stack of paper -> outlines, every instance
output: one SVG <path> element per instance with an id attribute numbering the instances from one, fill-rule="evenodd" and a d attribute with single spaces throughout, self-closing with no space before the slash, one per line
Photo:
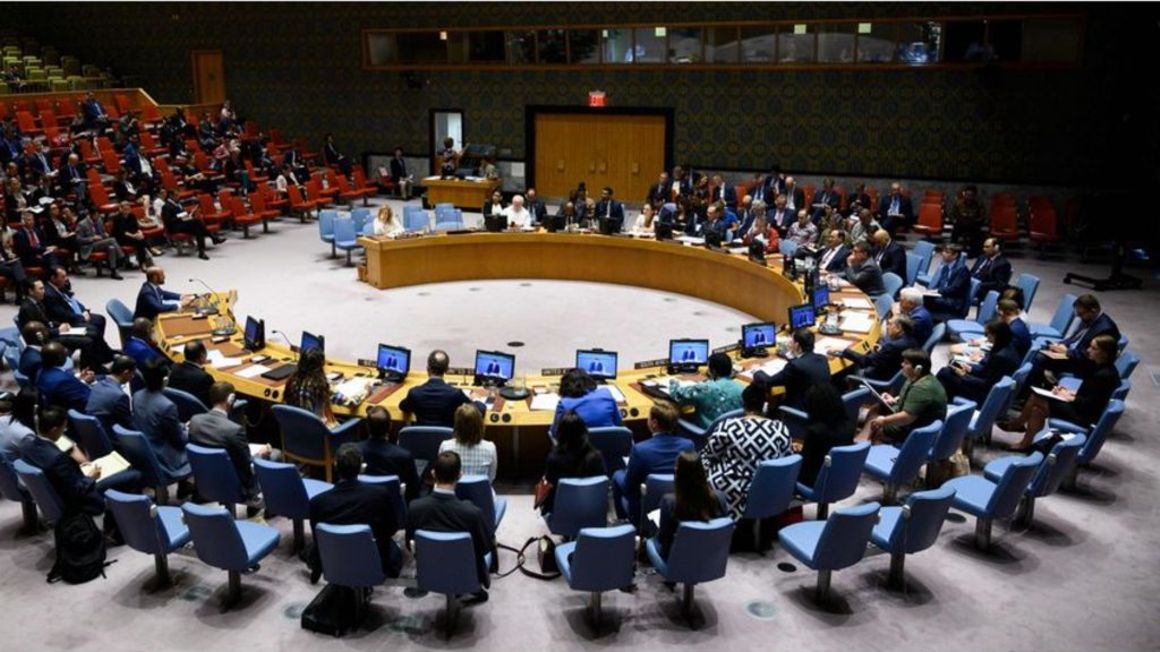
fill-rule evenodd
<path id="1" fill-rule="evenodd" d="M 859 297 L 848 297 L 842 299 L 842 305 L 846 308 L 866 310 L 874 309 L 872 303 L 867 299 Z"/>
<path id="2" fill-rule="evenodd" d="M 815 342 L 815 351 L 826 351 L 830 349 L 844 350 L 850 347 L 854 343 L 848 340 L 830 337 L 824 337 Z"/>
<path id="3" fill-rule="evenodd" d="M 530 409 L 534 411 L 548 411 L 555 412 L 560 399 L 559 395 L 555 393 L 544 393 L 534 395 L 531 402 Z"/>
<path id="4" fill-rule="evenodd" d="M 266 365 L 256 364 L 252 366 L 237 372 L 238 376 L 249 379 L 258 377 L 271 370 Z"/>
<path id="5" fill-rule="evenodd" d="M 781 358 L 776 357 L 758 366 L 749 369 L 740 374 L 751 379 L 759 369 L 767 374 L 773 375 L 781 371 L 786 366 L 787 361 Z"/>
<path id="6" fill-rule="evenodd" d="M 841 329 L 846 331 L 865 334 L 870 332 L 876 320 L 869 313 L 853 311 L 846 311 L 841 314 Z"/>
<path id="7" fill-rule="evenodd" d="M 84 465 L 83 470 L 92 467 L 100 468 L 101 473 L 101 478 L 107 478 L 115 474 L 130 468 L 130 464 L 125 458 L 115 451 L 105 456 L 92 461 L 88 464 Z"/>
<path id="8" fill-rule="evenodd" d="M 213 368 L 222 369 L 240 365 L 244 362 L 244 358 L 238 357 L 227 357 L 218 350 L 215 349 L 208 351 L 207 360 Z"/>

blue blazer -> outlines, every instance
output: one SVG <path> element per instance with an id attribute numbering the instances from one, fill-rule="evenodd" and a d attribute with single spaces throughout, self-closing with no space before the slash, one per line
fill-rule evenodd
<path id="1" fill-rule="evenodd" d="M 154 359 L 163 357 L 153 346 L 137 337 L 134 336 L 129 338 L 123 347 L 123 352 L 136 361 L 138 368 L 144 368 L 148 362 Z"/>
<path id="2" fill-rule="evenodd" d="M 104 501 L 97 489 L 96 481 L 84 475 L 76 461 L 51 442 L 39 437 L 32 437 L 22 446 L 21 455 L 24 460 L 43 471 L 47 480 L 61 499 L 65 513 L 78 511 L 95 516 L 104 513 Z"/>
<path id="3" fill-rule="evenodd" d="M 1073 361 L 1087 361 L 1085 352 L 1092 339 L 1100 335 L 1109 335 L 1118 341 L 1121 335 L 1115 322 L 1106 313 L 1101 312 L 1084 332 L 1082 323 L 1078 326 L 1073 334 L 1061 342 L 1068 347 L 1068 357 Z M 1082 332 L 1082 337 L 1077 337 Z"/>
<path id="4" fill-rule="evenodd" d="M 121 386 L 113 376 L 103 376 L 93 384 L 84 411 L 88 415 L 95 417 L 100 421 L 107 434 L 111 437 L 114 425 L 120 425 L 124 428 L 132 430 L 137 429 L 133 418 L 129 396 L 123 391 Z"/>
<path id="5" fill-rule="evenodd" d="M 920 348 L 929 339 L 933 331 L 934 325 L 933 319 L 928 309 L 924 305 L 919 305 L 912 310 L 909 314 L 912 324 L 912 333 Z"/>
<path id="6" fill-rule="evenodd" d="M 622 425 L 622 416 L 615 400 L 607 389 L 598 388 L 581 397 L 572 397 L 562 398 L 559 402 L 550 431 L 554 437 L 557 425 L 565 412 L 572 410 L 578 414 L 589 429 L 593 428 Z"/>
<path id="7" fill-rule="evenodd" d="M 177 306 L 165 303 L 165 301 L 180 301 L 182 295 L 154 286 L 147 282 L 142 284 L 137 297 L 134 314 L 134 318 L 143 317 L 154 321 L 159 314 L 177 310 Z"/>
<path id="8" fill-rule="evenodd" d="M 36 384 L 42 367 L 42 357 L 40 349 L 26 346 L 20 355 L 18 363 L 18 370 L 28 378 L 30 383 Z"/>
<path id="9" fill-rule="evenodd" d="M 84 412 L 91 391 L 90 387 L 70 373 L 58 367 L 41 369 L 37 382 L 42 404 L 53 404 Z"/>
<path id="10" fill-rule="evenodd" d="M 1026 324 L 1022 318 L 1016 318 L 1008 324 L 1012 333 L 1012 343 L 1021 360 L 1028 352 L 1032 344 L 1032 336 Z"/>
<path id="11" fill-rule="evenodd" d="M 694 442 L 686 438 L 668 433 L 655 433 L 648 439 L 636 444 L 632 447 L 624 477 L 624 494 L 627 499 L 630 519 L 634 521 L 639 517 L 640 505 L 640 486 L 646 479 L 649 474 L 673 474 L 675 467 L 675 460 L 681 452 L 695 450 Z"/>
<path id="12" fill-rule="evenodd" d="M 964 316 L 969 310 L 971 299 L 969 295 L 971 275 L 961 258 L 950 266 L 943 265 L 931 289 L 939 292 L 940 296 L 931 301 L 938 311 L 955 312 Z"/>
<path id="13" fill-rule="evenodd" d="M 134 421 L 149 441 L 163 467 L 172 472 L 187 464 L 185 448 L 188 437 L 185 425 L 181 423 L 175 404 L 161 392 L 152 392 L 143 389 L 134 393 L 132 401 Z"/>

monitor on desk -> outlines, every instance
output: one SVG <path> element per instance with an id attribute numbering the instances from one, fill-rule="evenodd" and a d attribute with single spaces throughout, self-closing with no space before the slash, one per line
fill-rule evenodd
<path id="1" fill-rule="evenodd" d="M 803 327 L 809 327 L 814 325 L 816 321 L 816 314 L 813 304 L 800 304 L 802 305 L 793 306 L 788 309 L 789 324 L 791 329 L 795 329 Z"/>
<path id="2" fill-rule="evenodd" d="M 405 378 L 409 372 L 411 354 L 410 350 L 402 347 L 386 345 L 379 343 L 376 364 L 378 371 L 384 378 L 398 383 Z"/>
<path id="3" fill-rule="evenodd" d="M 602 380 L 611 380 L 617 377 L 618 356 L 617 352 L 598 350 L 577 350 L 575 367 L 584 371 L 594 378 Z"/>
<path id="4" fill-rule="evenodd" d="M 670 341 L 669 365 L 676 367 L 687 367 L 707 364 L 709 353 L 709 341 L 705 339 L 675 339 Z"/>
<path id="5" fill-rule="evenodd" d="M 830 304 L 830 296 L 828 284 L 823 283 L 816 286 L 813 293 L 812 301 L 814 309 L 817 312 L 822 310 Z"/>
<path id="6" fill-rule="evenodd" d="M 264 320 L 257 319 L 252 316 L 248 316 L 246 320 L 244 332 L 244 348 L 252 352 L 256 352 L 265 347 L 265 329 Z"/>
<path id="7" fill-rule="evenodd" d="M 477 351 L 475 358 L 475 377 L 485 380 L 490 380 L 504 382 L 510 381 L 514 376 L 515 355 L 499 352 Z"/>
<path id="8" fill-rule="evenodd" d="M 776 345 L 776 325 L 772 322 L 759 322 L 743 325 L 742 328 L 742 345 L 744 349 L 753 349 L 771 347 Z"/>
<path id="9" fill-rule="evenodd" d="M 310 348 L 316 348 L 325 354 L 325 338 L 305 331 L 303 331 L 299 349 L 300 353 L 303 353 Z"/>

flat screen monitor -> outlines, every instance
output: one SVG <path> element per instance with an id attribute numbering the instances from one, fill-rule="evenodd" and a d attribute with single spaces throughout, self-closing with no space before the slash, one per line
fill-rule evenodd
<path id="1" fill-rule="evenodd" d="M 618 353 L 609 351 L 577 350 L 575 368 L 586 371 L 590 376 L 600 379 L 615 379 L 617 375 Z"/>
<path id="2" fill-rule="evenodd" d="M 385 344 L 379 344 L 376 363 L 377 369 L 384 377 L 399 380 L 406 377 L 409 371 L 411 354 L 410 350 L 402 347 L 392 346 Z"/>
<path id="3" fill-rule="evenodd" d="M 707 364 L 709 353 L 709 341 L 705 339 L 675 339 L 670 341 L 669 364 L 676 366 L 697 366 Z"/>
<path id="4" fill-rule="evenodd" d="M 770 347 L 775 346 L 775 337 L 776 327 L 774 323 L 770 322 L 760 322 L 744 325 L 742 327 L 742 336 L 743 348 L 748 349 Z"/>
<path id="5" fill-rule="evenodd" d="M 300 352 L 304 352 L 310 348 L 316 348 L 325 354 L 325 338 L 305 331 L 303 331 L 300 346 L 299 348 Z"/>
<path id="6" fill-rule="evenodd" d="M 788 309 L 789 324 L 791 329 L 813 326 L 816 321 L 816 314 L 813 304 L 800 304 L 802 305 L 793 306 Z"/>
<path id="7" fill-rule="evenodd" d="M 815 311 L 820 311 L 830 304 L 830 295 L 828 285 L 823 283 L 816 286 L 813 293 L 812 301 Z"/>
<path id="8" fill-rule="evenodd" d="M 487 379 L 499 380 L 505 382 L 510 381 L 514 376 L 515 355 L 499 352 L 477 351 L 475 358 L 475 375 Z"/>
<path id="9" fill-rule="evenodd" d="M 255 352 L 265 347 L 265 331 L 264 320 L 257 319 L 249 315 L 246 320 L 244 334 L 244 345 L 247 350 Z"/>

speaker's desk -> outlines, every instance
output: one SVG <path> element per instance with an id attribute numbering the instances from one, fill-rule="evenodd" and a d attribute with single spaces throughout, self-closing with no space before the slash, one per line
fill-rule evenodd
<path id="1" fill-rule="evenodd" d="M 427 189 L 427 195 L 428 201 L 432 206 L 443 203 L 449 203 L 459 208 L 475 211 L 480 210 L 484 203 L 490 198 L 493 191 L 501 186 L 501 180 L 484 180 L 474 181 L 455 179 L 443 179 L 437 176 L 423 178 L 422 183 Z"/>

